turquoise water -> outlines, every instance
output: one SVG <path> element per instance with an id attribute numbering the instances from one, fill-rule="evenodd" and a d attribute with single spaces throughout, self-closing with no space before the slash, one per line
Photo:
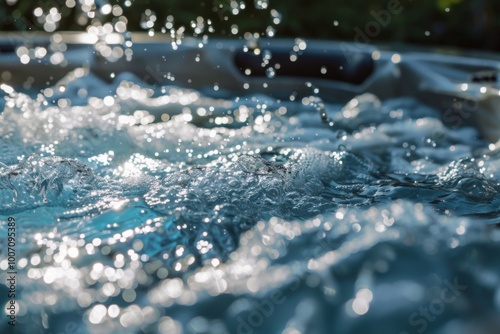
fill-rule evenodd
<path id="1" fill-rule="evenodd" d="M 449 128 L 439 112 L 409 97 L 381 101 L 370 93 L 358 96 L 345 105 L 325 104 L 314 96 L 282 101 L 260 94 L 228 98 L 209 97 L 200 92 L 176 87 L 149 87 L 130 74 L 121 74 L 110 84 L 82 72 L 68 77 L 67 84 L 36 95 L 2 85 L 6 104 L 0 116 L 0 232 L 5 246 L 9 216 L 17 221 L 17 333 L 28 333 L 497 333 L 500 296 L 499 230 L 494 226 L 500 222 L 500 152 L 497 147 L 484 141 L 473 127 Z M 7 289 L 0 285 L 0 302 L 6 303 Z M 12 330 L 2 316 L 0 332 Z M 8 264 L 2 253 L 2 284 Z"/>

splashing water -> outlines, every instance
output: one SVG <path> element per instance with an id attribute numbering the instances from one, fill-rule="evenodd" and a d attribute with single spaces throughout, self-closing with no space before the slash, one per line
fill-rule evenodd
<path id="1" fill-rule="evenodd" d="M 46 32 L 51 34 L 51 43 L 47 46 L 34 46 L 31 36 L 21 34 L 16 47 L 16 53 L 22 63 L 27 64 L 35 62 L 49 54 L 51 64 L 66 66 L 65 52 L 68 47 L 57 30 L 62 20 L 74 20 L 78 27 L 84 28 L 87 33 L 82 42 L 94 45 L 96 53 L 110 62 L 115 62 L 123 58 L 130 62 L 133 58 L 131 35 L 129 29 L 130 23 L 125 13 L 130 7 L 138 5 L 129 0 L 118 3 L 111 3 L 107 0 L 67 0 L 47 3 L 39 2 L 32 11 L 34 26 L 23 24 L 23 30 L 30 31 L 35 31 L 39 28 Z M 159 16 L 154 10 L 147 8 L 141 12 L 139 26 L 151 37 L 158 33 L 170 38 L 172 47 L 175 51 L 182 43 L 186 36 L 191 36 L 202 40 L 200 47 L 207 43 L 210 35 L 216 33 L 227 34 L 222 23 L 232 21 L 230 17 L 236 17 L 248 9 L 244 1 L 235 1 L 215 0 L 210 3 L 213 13 L 212 17 L 195 16 L 188 24 L 175 24 L 176 20 L 173 15 L 168 15 L 164 22 L 160 22 Z M 242 37 L 247 40 L 258 39 L 262 36 L 273 38 L 277 31 L 276 27 L 282 22 L 282 14 L 275 9 L 270 8 L 268 0 L 255 0 L 254 8 L 269 15 L 271 24 L 261 32 L 246 32 L 240 33 L 237 22 L 231 25 L 229 32 L 236 37 Z M 217 19 L 221 24 L 221 28 L 217 29 Z M 200 8 L 210 4 L 201 3 Z"/>
<path id="2" fill-rule="evenodd" d="M 495 315 L 500 310 L 499 265 L 495 257 L 500 236 L 495 226 L 500 222 L 500 149 L 483 141 L 474 128 L 449 129 L 443 122 L 440 113 L 409 97 L 381 101 L 372 94 L 359 95 L 344 105 L 325 103 L 312 83 L 304 83 L 311 95 L 295 96 L 285 102 L 259 93 L 230 99 L 209 97 L 198 91 L 173 86 L 149 86 L 129 73 L 121 73 L 109 84 L 83 69 L 76 69 L 57 85 L 35 95 L 2 84 L 5 105 L 0 116 L 0 230 L 6 236 L 8 216 L 15 217 L 18 225 L 18 327 L 22 333 L 50 332 L 113 333 L 327 333 L 487 333 L 487 328 L 499 328 Z M 78 21 L 85 25 L 97 52 L 109 61 L 133 58 L 131 38 L 123 8 L 132 4 L 112 5 L 106 1 L 66 1 L 66 6 L 80 6 Z M 169 35 L 174 49 L 181 45 L 189 30 L 205 44 L 214 29 L 214 21 L 196 16 L 188 27 L 177 25 L 173 15 L 161 22 L 153 10 L 143 12 L 141 24 L 151 37 L 158 32 Z M 254 8 L 269 11 L 272 24 L 263 32 L 243 32 L 234 24 L 230 32 L 247 40 L 245 50 L 261 56 L 268 80 L 280 75 L 278 67 L 269 66 L 273 55 L 260 44 L 260 36 L 273 37 L 283 17 L 264 0 L 254 1 Z M 19 46 L 16 52 L 24 65 L 49 55 L 51 63 L 64 65 L 65 44 L 56 32 L 48 49 Z M 47 32 L 55 31 L 61 14 L 56 10 L 37 8 L 34 13 Z M 246 9 L 244 1 L 215 2 L 216 14 L 236 16 Z M 307 41 L 297 37 L 289 58 L 293 61 L 307 48 Z M 2 256 L 0 267 L 5 272 L 9 262 Z M 8 331 L 5 317 L 0 324 L 0 332 Z M 109 38 L 114 34 L 121 36 L 117 43 Z M 2 285 L 0 296 L 8 294 Z"/>
<path id="3" fill-rule="evenodd" d="M 91 333 L 156 332 L 229 332 L 296 330 L 323 333 L 333 326 L 346 333 L 371 332 L 371 325 L 382 317 L 387 330 L 403 319 L 401 330 L 416 328 L 403 321 L 435 298 L 428 286 L 441 289 L 454 280 L 468 287 L 488 292 L 491 286 L 480 278 L 488 273 L 493 281 L 499 277 L 484 266 L 499 236 L 490 226 L 499 222 L 498 149 L 486 146 L 473 128 L 447 129 L 440 120 L 440 114 L 408 97 L 381 102 L 371 94 L 360 95 L 344 106 L 327 104 L 313 96 L 285 103 L 263 95 L 241 97 L 235 101 L 210 98 L 195 91 L 178 88 L 146 86 L 126 73 L 107 86 L 115 94 L 107 95 L 98 90 L 79 102 L 76 91 L 90 84 L 108 85 L 88 73 L 70 76 L 56 98 L 75 102 L 72 107 L 49 103 L 43 95 L 34 98 L 3 85 L 7 100 L 1 118 L 0 208 L 2 217 L 15 216 L 19 226 L 19 285 L 21 290 L 19 324 L 27 333 L 43 326 L 57 332 L 70 323 Z M 437 322 L 450 329 L 473 302 L 474 297 L 465 289 L 458 304 L 451 304 Z M 260 313 L 267 303 L 273 303 L 273 318 Z M 261 314 L 263 321 L 255 330 L 255 314 Z M 216 311 L 205 311 L 208 304 L 219 305 Z M 485 310 L 496 307 L 485 302 L 480 306 Z M 1 260 L 0 265 L 4 270 L 8 262 Z"/>

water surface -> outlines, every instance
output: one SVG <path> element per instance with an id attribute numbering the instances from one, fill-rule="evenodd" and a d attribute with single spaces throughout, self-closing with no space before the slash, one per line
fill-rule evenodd
<path id="1" fill-rule="evenodd" d="M 0 228 L 3 236 L 7 233 L 7 217 L 15 217 L 18 227 L 18 333 L 403 333 L 489 333 L 487 329 L 500 328 L 495 316 L 500 310 L 498 247 L 500 150 L 483 140 L 473 127 L 449 128 L 438 112 L 409 97 L 381 101 L 371 94 L 360 95 L 345 105 L 325 104 L 315 95 L 284 102 L 262 94 L 224 99 L 173 86 L 151 87 L 129 74 L 118 75 L 110 85 L 89 74 L 72 77 L 65 86 L 58 86 L 37 95 L 1 85 L 7 99 L 0 120 Z M 1 259 L 0 268 L 7 270 L 7 260 Z M 1 331 L 10 330 L 3 318 Z"/>

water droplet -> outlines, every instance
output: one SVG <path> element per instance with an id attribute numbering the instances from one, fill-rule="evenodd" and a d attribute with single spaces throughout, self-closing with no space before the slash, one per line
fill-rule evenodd
<path id="1" fill-rule="evenodd" d="M 255 8 L 260 10 L 267 9 L 268 7 L 268 0 L 254 0 L 254 2 Z"/>
<path id="2" fill-rule="evenodd" d="M 270 38 L 274 37 L 276 32 L 276 31 L 272 26 L 268 26 L 266 29 L 266 35 Z"/>
<path id="3" fill-rule="evenodd" d="M 263 52 L 263 57 L 265 60 L 269 60 L 272 59 L 272 55 L 271 51 L 267 50 L 266 50 L 264 51 Z"/>
<path id="4" fill-rule="evenodd" d="M 269 78 L 274 78 L 276 74 L 275 70 L 273 69 L 275 68 L 270 67 L 268 68 L 267 68 L 266 72 L 266 76 Z"/>
<path id="5" fill-rule="evenodd" d="M 273 9 L 272 8 L 271 13 L 273 24 L 277 25 L 281 23 L 282 19 L 282 14 L 277 11 L 278 10 Z"/>

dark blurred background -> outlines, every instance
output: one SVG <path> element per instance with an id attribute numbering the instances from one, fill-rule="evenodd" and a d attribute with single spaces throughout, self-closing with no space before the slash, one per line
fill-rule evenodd
<path id="1" fill-rule="evenodd" d="M 373 24 L 367 28 L 367 23 L 377 21 L 373 13 L 386 13 L 390 4 L 398 0 L 325 0 L 321 1 L 301 0 L 213 0 L 197 1 L 175 0 L 38 0 L 0 0 L 0 29 L 6 31 L 23 31 L 83 30 L 89 25 L 97 25 L 107 22 L 115 23 L 119 20 L 126 21 L 127 29 L 133 31 L 152 31 L 156 34 L 165 33 L 170 35 L 170 29 L 185 27 L 184 36 L 194 36 L 243 37 L 245 32 L 274 35 L 278 37 L 296 37 L 352 41 L 356 38 L 364 43 L 368 41 L 358 36 L 358 32 L 373 29 L 368 43 L 407 43 L 430 46 L 450 46 L 469 49 L 500 50 L 500 0 L 400 0 L 401 13 L 391 15 L 389 24 L 379 25 L 379 31 Z"/>

